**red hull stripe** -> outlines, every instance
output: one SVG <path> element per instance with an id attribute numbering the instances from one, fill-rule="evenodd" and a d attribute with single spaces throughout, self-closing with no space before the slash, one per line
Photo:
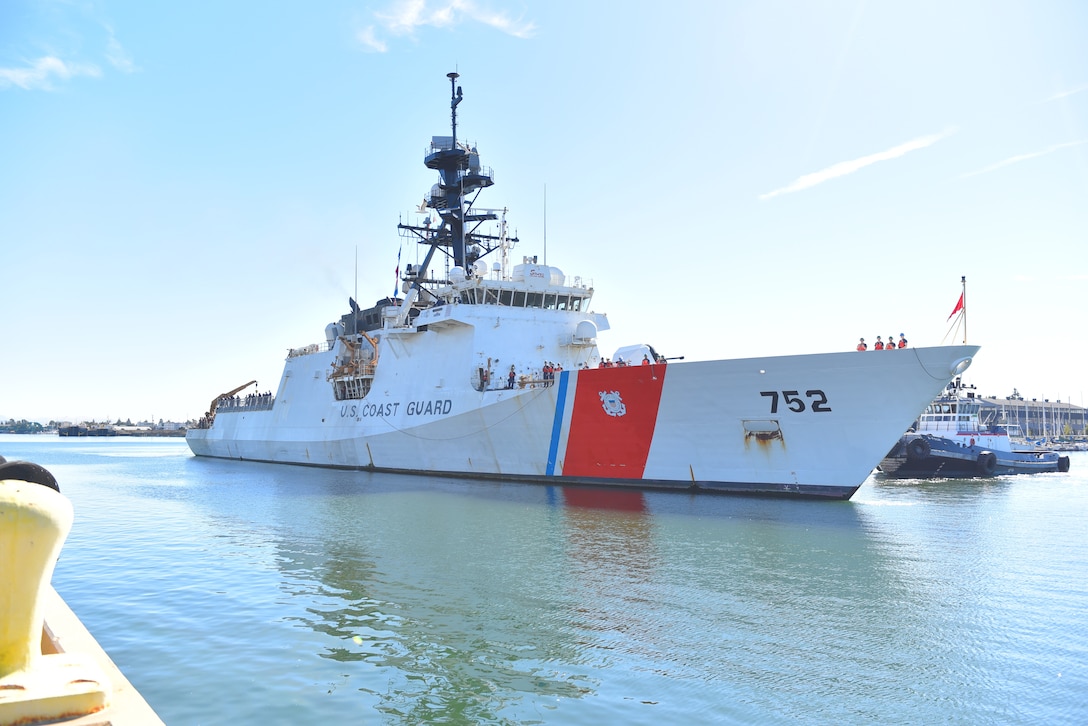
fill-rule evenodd
<path id="1" fill-rule="evenodd" d="M 627 479 L 642 479 L 654 433 L 667 365 L 619 367 L 578 371 L 577 381 L 562 474 L 568 476 Z"/>

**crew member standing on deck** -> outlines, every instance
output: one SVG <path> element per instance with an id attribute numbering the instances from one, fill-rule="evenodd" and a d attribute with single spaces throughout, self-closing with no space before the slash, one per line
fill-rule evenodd
<path id="1" fill-rule="evenodd" d="M 900 333 L 900 339 L 898 343 L 898 348 L 907 348 L 908 342 L 903 333 Z"/>
<path id="2" fill-rule="evenodd" d="M 868 349 L 868 347 L 864 340 L 864 338 L 860 338 L 860 342 L 857 346 L 856 350 L 860 351 L 864 351 Z"/>
<path id="3" fill-rule="evenodd" d="M 894 344 L 894 336 L 889 336 L 887 344 L 885 350 L 894 350 L 897 348 Z"/>
<path id="4" fill-rule="evenodd" d="M 881 336 L 877 336 L 876 341 L 874 345 L 874 350 L 884 350 L 884 345 L 882 341 Z"/>

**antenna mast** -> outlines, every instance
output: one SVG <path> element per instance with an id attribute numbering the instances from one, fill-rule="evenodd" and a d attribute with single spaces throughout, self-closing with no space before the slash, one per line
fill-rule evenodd
<path id="1" fill-rule="evenodd" d="M 452 231 L 456 237 L 454 247 L 454 264 L 467 267 L 467 262 L 465 256 L 465 230 L 464 189 L 458 167 L 454 167 L 448 176 L 444 175 L 444 182 L 448 184 L 455 180 L 458 186 L 457 195 L 457 221 Z M 451 87 L 451 116 L 452 150 L 456 155 L 458 151 L 457 140 L 457 107 L 463 98 L 460 87 L 455 86 L 459 73 L 451 72 L 446 75 L 450 79 Z"/>

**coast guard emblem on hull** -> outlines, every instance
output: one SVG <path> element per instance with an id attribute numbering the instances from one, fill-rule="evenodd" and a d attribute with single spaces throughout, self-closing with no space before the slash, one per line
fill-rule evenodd
<path id="1" fill-rule="evenodd" d="M 614 417 L 623 416 L 626 414 L 626 407 L 622 401 L 619 392 L 615 391 L 600 391 L 599 395 L 602 402 L 602 407 L 607 414 Z"/>

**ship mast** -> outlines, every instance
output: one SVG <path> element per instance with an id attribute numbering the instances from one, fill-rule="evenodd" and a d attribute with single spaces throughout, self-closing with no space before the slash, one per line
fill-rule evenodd
<path id="1" fill-rule="evenodd" d="M 463 98 L 462 88 L 457 85 L 458 72 L 447 73 L 451 85 L 450 116 L 451 136 L 433 136 L 430 148 L 424 160 L 425 166 L 439 172 L 440 179 L 424 198 L 424 206 L 435 211 L 442 222 L 433 228 L 429 223 L 421 226 L 399 223 L 399 229 L 418 238 L 419 243 L 430 247 L 422 264 L 414 270 L 414 286 L 428 279 L 428 272 L 434 253 L 440 248 L 447 248 L 453 267 L 462 269 L 466 277 L 474 277 L 476 260 L 496 250 L 504 243 L 517 242 L 516 237 L 507 237 L 504 229 L 501 235 L 496 236 L 480 232 L 479 227 L 482 223 L 499 219 L 493 210 L 473 210 L 475 196 L 470 196 L 494 184 L 491 170 L 480 165 L 479 155 L 475 147 L 458 141 L 457 130 L 457 109 Z"/>
<path id="2" fill-rule="evenodd" d="M 967 313 L 966 290 L 966 277 L 961 275 L 961 281 L 962 291 L 961 296 L 963 311 L 963 333 L 964 331 L 963 344 L 967 345 Z"/>
<path id="3" fill-rule="evenodd" d="M 454 178 L 447 180 L 446 173 L 442 173 L 444 185 L 451 187 L 446 194 L 447 201 L 452 201 L 455 196 L 457 204 L 455 222 L 450 224 L 453 229 L 454 245 L 453 254 L 455 266 L 465 266 L 464 211 L 463 205 L 464 193 L 463 188 L 457 188 L 455 195 L 453 187 L 459 187 L 459 179 Z M 463 98 L 462 89 L 456 85 L 456 79 L 460 76 L 455 71 L 447 74 L 451 84 L 451 128 L 452 148 L 458 151 L 457 140 L 457 107 Z"/>
<path id="4" fill-rule="evenodd" d="M 967 311 L 966 298 L 966 277 L 961 275 L 961 295 L 948 319 L 949 321 L 953 321 L 951 326 L 945 334 L 944 341 L 957 333 L 962 322 L 963 332 L 963 339 L 962 344 L 967 345 L 967 319 L 966 315 Z"/>
<path id="5" fill-rule="evenodd" d="M 492 184 L 490 177 L 479 173 L 479 158 L 475 151 L 471 151 L 457 142 L 457 107 L 463 99 L 462 88 L 455 83 L 460 74 L 452 72 L 447 74 L 451 85 L 451 135 L 447 140 L 436 136 L 432 141 L 433 152 L 426 157 L 424 165 L 439 172 L 440 182 L 426 205 L 437 210 L 449 232 L 449 238 L 454 266 L 460 267 L 470 273 L 469 266 L 471 262 L 466 256 L 465 195 Z"/>
<path id="6" fill-rule="evenodd" d="M 966 314 L 967 310 L 966 299 L 966 276 L 961 276 L 961 295 L 949 319 L 950 321 L 955 316 L 955 320 L 945 335 L 944 341 L 948 339 L 962 322 L 963 328 L 963 344 L 967 345 L 967 319 Z M 957 375 L 952 382 L 949 383 L 946 390 L 957 395 L 962 386 L 961 376 Z"/>

